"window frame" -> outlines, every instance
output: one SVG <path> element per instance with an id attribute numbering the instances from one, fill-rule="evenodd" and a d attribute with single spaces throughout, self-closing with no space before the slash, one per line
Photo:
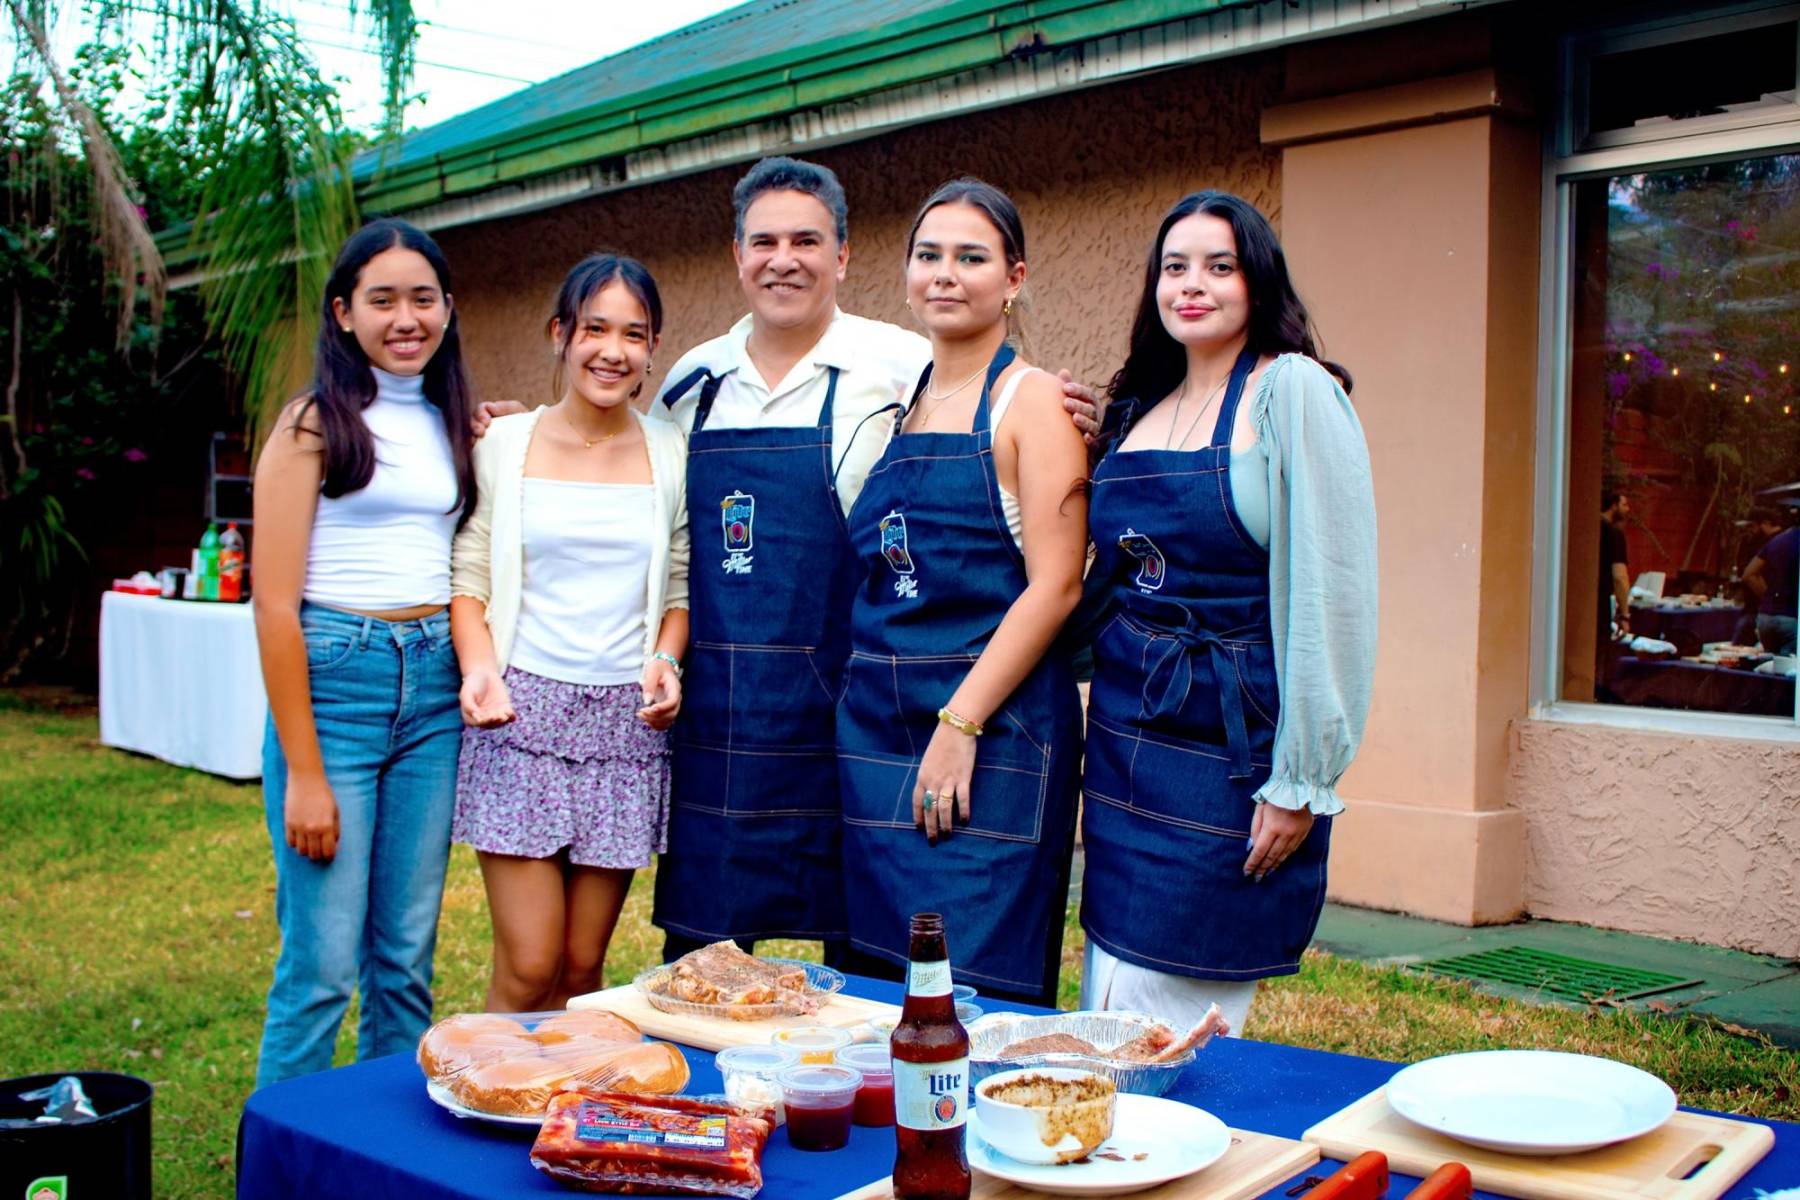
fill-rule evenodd
<path id="1" fill-rule="evenodd" d="M 1529 715 L 1533 718 L 1654 732 L 1800 743 L 1800 680 L 1796 687 L 1796 713 L 1790 717 L 1649 708 L 1564 699 L 1562 630 L 1568 597 L 1567 551 L 1573 314 L 1571 297 L 1574 269 L 1573 190 L 1583 181 L 1634 171 L 1665 170 L 1723 160 L 1800 151 L 1800 102 L 1792 112 L 1760 110 L 1658 126 L 1646 136 L 1616 137 L 1645 131 L 1612 131 L 1575 149 L 1585 116 L 1586 59 L 1600 53 L 1702 37 L 1732 29 L 1800 20 L 1800 3 L 1747 4 L 1602 30 L 1583 30 L 1563 35 L 1559 56 L 1557 119 L 1546 137 L 1540 220 L 1541 230 L 1536 487 L 1534 497 L 1534 574 Z"/>

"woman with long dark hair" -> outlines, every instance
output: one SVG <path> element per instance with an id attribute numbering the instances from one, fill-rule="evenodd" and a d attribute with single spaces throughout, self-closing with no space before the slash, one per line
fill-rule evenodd
<path id="1" fill-rule="evenodd" d="M 563 1007 L 570 996 L 598 989 L 606 952 L 635 870 L 665 848 L 670 784 L 668 730 L 681 707 L 680 661 L 688 639 L 686 441 L 678 427 L 635 411 L 662 329 L 662 303 L 651 273 L 636 259 L 595 253 L 572 268 L 559 291 L 547 331 L 558 356 L 554 404 L 494 421 L 476 449 L 480 503 L 454 544 L 451 623 L 463 674 L 464 733 L 453 836 L 478 851 L 495 936 L 488 1009 L 514 1012 Z"/>
<path id="2" fill-rule="evenodd" d="M 326 1068 L 353 989 L 360 989 L 359 1059 L 410 1051 L 430 1021 L 433 949 L 448 851 L 459 736 L 458 675 L 448 621 L 451 540 L 477 500 L 470 449 L 471 398 L 453 314 L 450 273 L 435 242 L 404 221 L 382 220 L 365 225 L 338 253 L 323 296 L 313 382 L 281 415 L 262 450 L 255 477 L 255 618 L 271 717 L 264 745 L 264 797 L 277 868 L 276 914 L 282 935 L 258 1065 L 258 1086 Z"/>
<path id="3" fill-rule="evenodd" d="M 895 972 L 907 959 L 910 914 L 927 909 L 945 913 L 955 973 L 990 994 L 1054 1003 L 1073 833 L 1080 715 L 1072 671 L 1050 645 L 1079 597 L 1086 542 L 1085 461 L 1081 437 L 1066 417 L 1058 378 L 1021 362 L 1009 341 L 1011 315 L 1026 278 L 1024 235 L 1017 207 L 993 186 L 968 178 L 947 184 L 925 201 L 908 237 L 907 302 L 930 336 L 933 356 L 901 421 L 850 514 L 850 536 L 865 575 L 852 604 L 850 661 L 837 724 L 851 944 Z"/>
<path id="4" fill-rule="evenodd" d="M 1093 478 L 1089 526 L 1097 555 L 1087 580 L 1081 625 L 1097 631 L 1084 772 L 1084 1007 L 1140 1010 L 1193 1022 L 1215 1001 L 1240 1028 L 1260 978 L 1295 972 L 1323 907 L 1331 816 L 1343 808 L 1333 789 L 1359 744 L 1372 681 L 1376 620 L 1376 543 L 1371 474 L 1362 430 L 1347 397 L 1350 374 L 1319 356 L 1310 320 L 1291 283 L 1282 249 L 1265 217 L 1239 197 L 1207 190 L 1184 197 L 1164 218 L 1153 243 L 1126 363 L 1115 378 Z"/>

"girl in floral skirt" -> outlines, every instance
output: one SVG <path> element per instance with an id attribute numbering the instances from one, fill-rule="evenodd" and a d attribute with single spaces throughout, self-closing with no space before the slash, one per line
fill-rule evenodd
<path id="1" fill-rule="evenodd" d="M 681 702 L 679 661 L 688 637 L 684 437 L 673 424 L 645 419 L 634 407 L 659 340 L 663 308 L 654 282 L 645 266 L 630 258 L 598 254 L 581 261 L 564 280 L 548 330 L 558 357 L 557 403 L 495 420 L 475 451 L 479 504 L 454 545 L 451 626 L 463 679 L 460 697 L 464 723 L 453 837 L 477 849 L 494 929 L 494 964 L 486 1005 L 494 1012 L 561 1008 L 569 997 L 598 988 L 607 946 L 635 870 L 665 847 L 668 787 L 668 734 Z"/>

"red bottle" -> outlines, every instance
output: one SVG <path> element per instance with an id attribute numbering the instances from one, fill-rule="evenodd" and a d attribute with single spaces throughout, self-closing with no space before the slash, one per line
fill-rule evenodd
<path id="1" fill-rule="evenodd" d="M 893 1200 L 968 1200 L 972 1182 L 965 1146 L 968 1098 L 969 1038 L 955 1014 L 943 919 L 938 913 L 917 914 L 911 919 L 908 988 L 899 1022 L 891 1037 L 897 1153 L 893 1177 Z"/>

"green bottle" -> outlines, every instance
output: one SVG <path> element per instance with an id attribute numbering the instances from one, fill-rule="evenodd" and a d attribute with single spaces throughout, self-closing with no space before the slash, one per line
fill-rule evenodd
<path id="1" fill-rule="evenodd" d="M 215 524 L 210 522 L 199 543 L 198 554 L 200 576 L 196 590 L 197 598 L 203 600 L 217 600 L 219 596 L 220 562 L 220 537 Z"/>

